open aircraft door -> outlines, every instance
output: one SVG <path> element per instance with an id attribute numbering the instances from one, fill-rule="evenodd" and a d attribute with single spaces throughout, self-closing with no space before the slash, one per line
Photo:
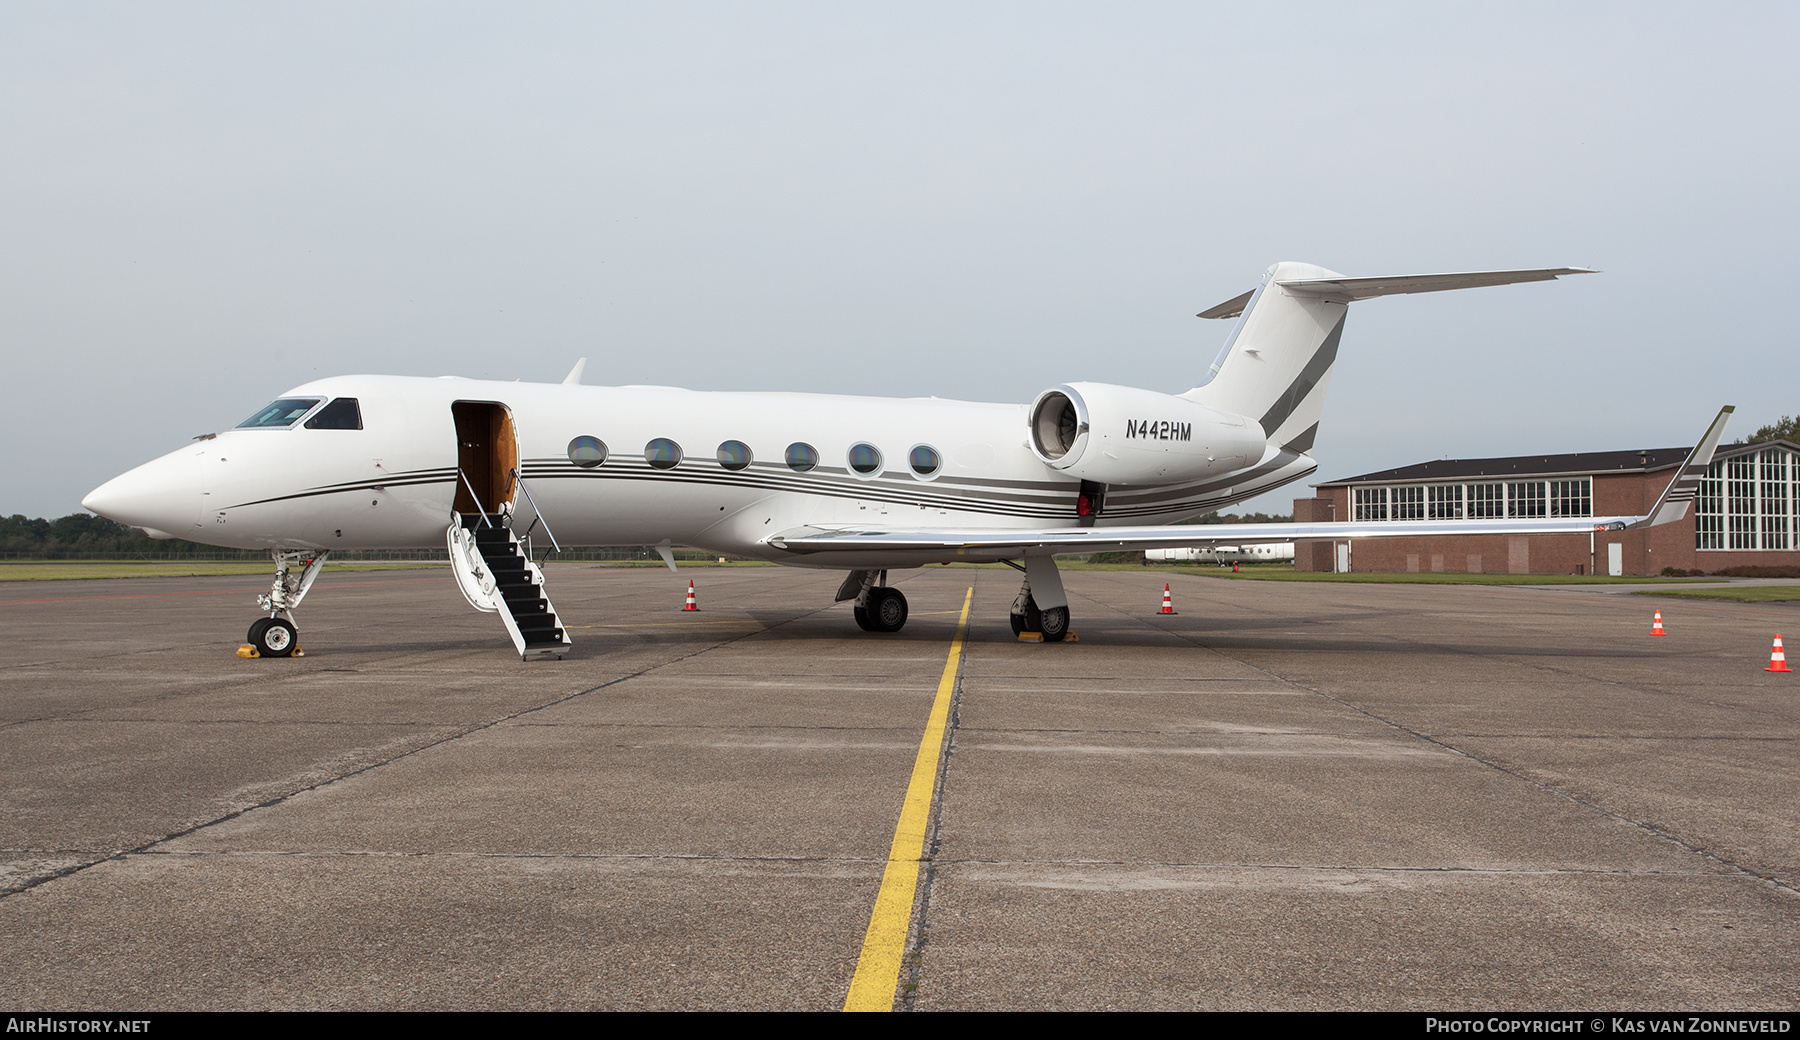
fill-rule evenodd
<path id="1" fill-rule="evenodd" d="M 516 429 L 509 409 L 499 402 L 452 402 L 458 443 L 458 481 L 453 507 L 455 516 L 446 534 L 451 570 L 466 599 L 480 611 L 498 613 L 521 658 L 562 657 L 571 642 L 547 596 L 543 572 L 512 529 L 514 499 L 524 487 L 520 474 Z"/>
<path id="2" fill-rule="evenodd" d="M 495 402 L 458 401 L 452 404 L 458 443 L 458 467 L 460 472 L 453 509 L 463 516 L 506 513 L 518 490 L 514 475 L 519 463 L 516 431 L 510 411 L 505 405 Z"/>

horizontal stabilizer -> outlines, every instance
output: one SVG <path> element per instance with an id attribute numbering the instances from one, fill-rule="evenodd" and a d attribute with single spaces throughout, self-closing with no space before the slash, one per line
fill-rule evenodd
<path id="1" fill-rule="evenodd" d="M 1207 319 L 1225 319 L 1239 316 L 1243 311 L 1255 294 L 1255 290 L 1250 290 L 1232 299 L 1199 313 L 1197 317 Z"/>
<path id="2" fill-rule="evenodd" d="M 1377 277 L 1340 277 L 1282 280 L 1277 283 L 1295 295 L 1319 297 L 1345 303 L 1388 295 L 1419 293 L 1539 281 L 1553 280 L 1561 276 L 1596 272 L 1579 268 L 1549 269 L 1409 275 Z"/>

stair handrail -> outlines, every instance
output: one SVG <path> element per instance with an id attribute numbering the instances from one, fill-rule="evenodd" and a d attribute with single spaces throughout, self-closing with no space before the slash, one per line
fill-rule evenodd
<path id="1" fill-rule="evenodd" d="M 519 488 L 524 492 L 534 511 L 534 518 L 526 533 L 528 537 L 530 532 L 537 524 L 541 520 L 552 543 L 559 554 L 563 551 L 541 510 L 537 505 L 520 471 L 515 468 L 512 472 L 512 476 L 516 481 Z"/>
<path id="2" fill-rule="evenodd" d="M 486 510 L 471 482 L 462 468 L 458 467 L 457 473 L 470 494 L 478 509 L 484 524 L 489 527 L 493 527 Z"/>

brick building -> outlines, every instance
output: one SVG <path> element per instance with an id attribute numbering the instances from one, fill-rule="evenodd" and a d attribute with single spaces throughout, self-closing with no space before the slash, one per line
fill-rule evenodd
<path id="1" fill-rule="evenodd" d="M 1520 536 L 1434 536 L 1299 542 L 1296 547 L 1296 570 L 1655 575 L 1667 567 L 1712 572 L 1735 566 L 1800 566 L 1800 445 L 1786 441 L 1720 446 L 1689 515 L 1679 522 L 1636 531 Z M 1316 498 L 1295 500 L 1296 522 L 1437 520 L 1645 515 L 1672 479 L 1690 447 L 1644 450 L 1429 462 L 1317 484 Z"/>

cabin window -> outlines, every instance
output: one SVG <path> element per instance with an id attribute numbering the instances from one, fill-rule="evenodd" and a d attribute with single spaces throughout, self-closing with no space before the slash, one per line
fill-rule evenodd
<path id="1" fill-rule="evenodd" d="M 676 442 L 666 438 L 657 438 L 647 443 L 644 454 L 646 460 L 653 469 L 672 469 L 682 461 L 683 455 L 682 450 Z"/>
<path id="2" fill-rule="evenodd" d="M 306 429 L 347 430 L 359 430 L 363 429 L 358 400 L 354 398 L 338 398 L 323 407 L 304 424 Z"/>
<path id="3" fill-rule="evenodd" d="M 752 461 L 753 456 L 750 448 L 741 441 L 729 440 L 720 444 L 717 450 L 717 459 L 722 468 L 734 472 L 746 469 Z"/>
<path id="4" fill-rule="evenodd" d="M 927 445 L 919 445 L 912 448 L 909 454 L 909 464 L 913 472 L 920 477 L 929 477 L 935 475 L 941 467 L 941 456 L 937 450 Z"/>
<path id="5" fill-rule="evenodd" d="M 802 442 L 795 442 L 787 447 L 785 454 L 785 460 L 789 468 L 797 472 L 807 472 L 813 470 L 819 462 L 819 453 L 812 445 Z"/>
<path id="6" fill-rule="evenodd" d="M 568 446 L 567 453 L 569 458 L 576 466 L 584 468 L 594 468 L 604 463 L 608 456 L 608 449 L 604 442 L 595 437 L 583 435 L 572 439 Z"/>
<path id="7" fill-rule="evenodd" d="M 880 450 L 867 443 L 858 443 L 849 448 L 848 461 L 851 469 L 859 474 L 870 475 L 877 473 L 881 468 L 882 461 Z"/>
<path id="8" fill-rule="evenodd" d="M 324 399 L 320 398 L 291 398 L 276 400 L 240 424 L 236 428 L 283 428 L 290 427 Z"/>

